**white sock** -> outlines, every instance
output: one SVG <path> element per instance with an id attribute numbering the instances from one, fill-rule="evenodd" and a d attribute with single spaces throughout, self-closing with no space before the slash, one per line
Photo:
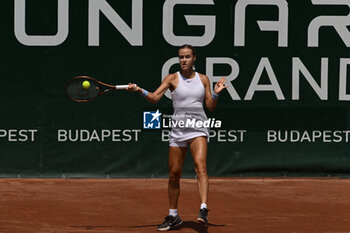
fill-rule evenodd
<path id="1" fill-rule="evenodd" d="M 176 217 L 178 213 L 178 209 L 169 209 L 169 216 L 171 216 Z"/>
<path id="2" fill-rule="evenodd" d="M 200 209 L 206 208 L 207 210 L 207 204 L 206 203 L 202 203 Z"/>

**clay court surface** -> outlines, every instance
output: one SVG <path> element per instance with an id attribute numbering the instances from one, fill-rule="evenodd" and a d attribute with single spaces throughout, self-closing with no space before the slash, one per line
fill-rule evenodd
<path id="1" fill-rule="evenodd" d="M 167 201 L 167 179 L 25 179 L 0 179 L 0 233 L 7 233 L 86 233 L 108 233 L 155 232 L 156 225 L 160 223 L 168 212 Z M 220 233 L 263 232 L 269 233 L 278 232 L 282 233 L 295 232 L 315 233 L 350 232 L 350 179 L 305 179 L 249 178 L 215 179 L 210 180 L 209 225 L 203 225 L 196 222 L 198 211 L 200 205 L 196 190 L 196 181 L 192 179 L 182 179 L 181 184 L 181 193 L 179 203 L 179 212 L 184 222 L 182 226 L 170 232 L 201 232 Z"/>

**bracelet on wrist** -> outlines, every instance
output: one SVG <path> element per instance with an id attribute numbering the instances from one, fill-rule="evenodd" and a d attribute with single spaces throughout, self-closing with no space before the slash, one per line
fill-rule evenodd
<path id="1" fill-rule="evenodd" d="M 148 91 L 144 89 L 143 90 L 140 94 L 141 96 L 145 98 L 146 97 L 148 96 Z"/>
<path id="2" fill-rule="evenodd" d="M 217 100 L 219 96 L 220 95 L 213 92 L 212 94 L 212 98 L 213 100 Z"/>

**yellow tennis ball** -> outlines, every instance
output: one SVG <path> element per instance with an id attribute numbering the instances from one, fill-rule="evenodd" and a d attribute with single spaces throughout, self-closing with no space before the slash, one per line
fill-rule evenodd
<path id="1" fill-rule="evenodd" d="M 86 80 L 86 81 L 83 82 L 82 85 L 84 89 L 89 89 L 90 85 L 90 82 Z"/>

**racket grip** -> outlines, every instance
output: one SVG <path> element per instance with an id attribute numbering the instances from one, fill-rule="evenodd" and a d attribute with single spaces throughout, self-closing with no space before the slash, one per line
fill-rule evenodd
<path id="1" fill-rule="evenodd" d="M 127 89 L 129 85 L 117 85 L 114 87 L 118 90 Z M 136 83 L 135 85 L 135 89 L 137 87 Z"/>

